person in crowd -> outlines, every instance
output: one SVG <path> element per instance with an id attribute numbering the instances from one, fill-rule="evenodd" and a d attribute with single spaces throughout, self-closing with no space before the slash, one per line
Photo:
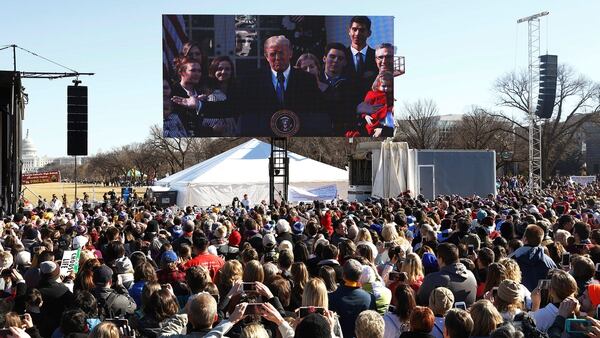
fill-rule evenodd
<path id="1" fill-rule="evenodd" d="M 387 338 L 397 337 L 400 333 L 409 331 L 410 323 L 410 316 L 411 312 L 416 306 L 415 294 L 412 288 L 405 284 L 400 284 L 395 290 L 395 297 L 396 301 L 394 305 L 395 307 L 393 311 L 389 311 L 384 314 L 385 330 L 384 337 Z"/>
<path id="2" fill-rule="evenodd" d="M 431 293 L 429 299 L 429 307 L 432 310 L 435 317 L 433 327 L 431 334 L 436 338 L 444 338 L 444 319 L 449 310 L 454 307 L 454 296 L 452 292 L 448 289 L 444 287 L 436 287 Z"/>
<path id="3" fill-rule="evenodd" d="M 471 337 L 488 337 L 497 327 L 503 323 L 503 319 L 499 312 L 489 300 L 479 300 L 472 305 L 469 310 L 473 323 L 478 324 L 473 326 L 473 329 L 471 333 Z"/>
<path id="4" fill-rule="evenodd" d="M 194 232 L 193 239 L 193 248 L 195 253 L 195 257 L 182 266 L 186 269 L 188 269 L 191 267 L 201 265 L 208 269 L 211 277 L 214 281 L 214 279 L 218 271 L 222 268 L 224 264 L 224 260 L 217 256 L 213 255 L 208 252 L 209 242 L 208 238 L 204 234 L 200 232 Z"/>
<path id="5" fill-rule="evenodd" d="M 402 338 L 432 338 L 434 337 L 431 333 L 434 327 L 434 323 L 435 319 L 433 312 L 430 308 L 426 307 L 417 306 L 411 313 L 410 320 L 410 330 L 402 333 L 400 336 Z"/>
<path id="6" fill-rule="evenodd" d="M 469 306 L 474 303 L 476 298 L 477 284 L 476 280 L 472 272 L 467 269 L 463 264 L 459 262 L 458 249 L 455 245 L 448 243 L 443 243 L 438 246 L 437 259 L 441 271 L 428 274 L 424 279 L 422 284 L 417 294 L 417 303 L 425 305 L 428 304 L 428 300 L 431 292 L 434 288 L 441 286 L 445 287 L 452 291 L 455 296 L 455 302 L 464 302 Z"/>
<path id="7" fill-rule="evenodd" d="M 540 307 L 542 299 L 542 293 L 541 286 L 536 287 L 532 293 L 532 308 L 531 317 L 535 320 L 537 329 L 544 332 L 552 325 L 558 314 L 558 307 L 563 300 L 570 297 L 576 297 L 577 293 L 577 284 L 574 278 L 567 272 L 563 270 L 553 270 L 551 274 L 548 294 L 549 292 L 549 299 L 548 304 L 544 307 Z"/>
<path id="8" fill-rule="evenodd" d="M 41 293 L 43 301 L 41 308 L 41 315 L 42 321 L 38 323 L 41 336 L 50 336 L 57 327 L 63 312 L 72 305 L 74 298 L 73 294 L 66 285 L 62 283 L 62 279 L 60 275 L 60 265 L 52 261 L 45 261 L 40 264 L 40 270 L 41 276 L 38 290 Z"/>
<path id="9" fill-rule="evenodd" d="M 156 270 L 152 264 L 148 261 L 144 260 L 138 264 L 135 268 L 134 273 L 134 280 L 128 290 L 128 294 L 133 298 L 138 306 L 141 304 L 141 297 L 142 291 L 146 284 L 150 282 L 157 282 Z M 97 267 L 93 269 L 96 271 Z"/>
<path id="10" fill-rule="evenodd" d="M 366 310 L 361 312 L 356 320 L 355 327 L 355 338 L 384 338 L 384 322 L 380 314 L 375 311 L 371 310 Z"/>
<path id="11" fill-rule="evenodd" d="M 444 323 L 444 338 L 457 338 L 470 337 L 474 329 L 474 322 L 471 316 L 467 311 L 460 309 L 450 309 L 446 315 Z"/>
<path id="12" fill-rule="evenodd" d="M 557 268 L 556 264 L 552 260 L 549 256 L 544 253 L 544 249 L 542 246 L 542 241 L 544 237 L 544 233 L 543 229 L 536 225 L 531 224 L 526 227 L 523 239 L 524 246 L 515 251 L 509 257 L 516 260 L 522 273 L 522 283 L 527 289 L 531 291 L 535 289 L 539 280 L 547 277 L 549 270 Z"/>
<path id="13" fill-rule="evenodd" d="M 135 311 L 137 307 L 136 303 L 123 286 L 119 285 L 112 285 L 113 275 L 112 269 L 103 264 L 93 269 L 93 278 L 95 286 L 92 293 L 93 293 L 97 300 L 100 313 L 100 318 L 116 318 L 120 316 L 132 315 Z"/>
<path id="14" fill-rule="evenodd" d="M 505 321 L 513 321 L 515 316 L 522 312 L 524 308 L 524 300 L 520 291 L 520 284 L 510 279 L 506 279 L 501 282 L 497 288 L 496 295 L 492 295 L 494 305 Z"/>
<path id="15" fill-rule="evenodd" d="M 119 329 L 114 323 L 110 322 L 103 322 L 94 328 L 90 333 L 89 338 L 120 338 L 121 336 Z"/>
<path id="16" fill-rule="evenodd" d="M 343 276 L 344 282 L 334 292 L 329 294 L 329 303 L 330 309 L 340 315 L 340 323 L 344 337 L 352 337 L 354 332 L 356 319 L 362 311 L 370 309 L 375 309 L 375 297 L 367 292 L 361 289 L 359 284 L 359 280 L 362 273 L 362 265 L 354 259 L 350 259 L 344 264 L 343 271 Z"/>

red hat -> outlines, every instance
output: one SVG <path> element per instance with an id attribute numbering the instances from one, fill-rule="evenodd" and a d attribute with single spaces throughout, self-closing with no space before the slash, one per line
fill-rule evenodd
<path id="1" fill-rule="evenodd" d="M 229 236 L 229 240 L 228 244 L 231 246 L 239 246 L 239 245 L 241 241 L 241 235 L 237 230 L 233 230 L 231 234 Z"/>
<path id="2" fill-rule="evenodd" d="M 594 308 L 596 308 L 600 303 L 600 284 L 590 284 L 587 286 L 588 292 L 588 296 Z"/>

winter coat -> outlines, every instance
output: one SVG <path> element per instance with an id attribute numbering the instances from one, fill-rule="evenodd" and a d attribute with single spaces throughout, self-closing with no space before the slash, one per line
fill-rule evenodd
<path id="1" fill-rule="evenodd" d="M 523 246 L 515 251 L 510 257 L 514 259 L 518 264 L 520 268 L 522 276 L 522 283 L 528 290 L 532 291 L 537 287 L 538 280 L 547 278 L 548 271 L 557 267 L 553 260 L 549 256 L 545 254 L 543 248 L 539 246 L 534 247 L 528 246 Z"/>
<path id="2" fill-rule="evenodd" d="M 476 301 L 477 282 L 472 272 L 465 267 L 462 263 L 452 263 L 441 268 L 440 271 L 431 273 L 425 276 L 422 284 L 417 294 L 417 301 L 419 305 L 428 306 L 430 293 L 437 287 L 445 287 L 452 291 L 455 297 L 455 302 L 465 302 L 468 307 Z"/>

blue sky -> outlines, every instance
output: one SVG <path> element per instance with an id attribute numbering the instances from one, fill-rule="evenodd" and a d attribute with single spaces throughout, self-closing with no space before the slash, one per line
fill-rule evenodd
<path id="1" fill-rule="evenodd" d="M 527 26 L 515 24 L 518 18 L 547 10 L 551 15 L 542 21 L 542 52 L 546 49 L 547 35 L 549 52 L 559 54 L 559 63 L 568 63 L 590 78 L 600 82 L 600 69 L 596 61 L 600 52 L 600 27 L 597 23 L 600 2 L 576 0 L 572 1 L 420 1 L 416 0 L 402 1 L 287 1 L 275 9 L 271 2 L 230 0 L 226 2 L 210 1 L 60 1 L 54 2 L 12 1 L 2 5 L 3 17 L 0 23 L 0 46 L 14 43 L 81 72 L 96 72 L 95 76 L 82 78 L 84 84 L 89 86 L 89 148 L 91 153 L 146 139 L 150 125 L 162 123 L 161 86 L 161 14 L 176 13 L 199 14 L 312 14 L 335 15 L 395 15 L 395 43 L 398 47 L 398 54 L 406 57 L 407 73 L 396 81 L 396 97 L 400 105 L 422 98 L 434 99 L 443 114 L 464 113 L 473 104 L 494 108 L 494 98 L 491 88 L 495 79 L 506 72 L 527 66 Z M 71 80 L 23 80 L 30 98 L 24 123 L 41 154 L 55 157 L 66 155 L 66 87 Z M 25 71 L 64 71 L 58 67 L 23 52 L 18 52 L 18 69 Z M 0 69 L 12 69 L 12 53 L 0 50 Z"/>

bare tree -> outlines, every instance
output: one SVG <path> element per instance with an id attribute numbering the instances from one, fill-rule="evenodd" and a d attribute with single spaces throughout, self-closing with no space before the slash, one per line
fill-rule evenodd
<path id="1" fill-rule="evenodd" d="M 193 144 L 200 142 L 195 138 L 168 138 L 163 136 L 162 128 L 157 125 L 153 125 L 150 129 L 150 135 L 148 141 L 150 146 L 154 148 L 161 156 L 155 159 L 158 160 L 163 160 L 167 162 L 171 168 L 171 172 L 181 171 L 187 167 L 188 153 L 193 148 Z"/>
<path id="2" fill-rule="evenodd" d="M 558 162 L 568 150 L 572 147 L 577 135 L 586 123 L 600 123 L 600 85 L 582 75 L 576 73 L 569 65 L 561 65 L 558 70 L 556 99 L 552 118 L 542 121 L 542 172 L 545 178 L 554 173 Z M 498 79 L 493 87 L 497 93 L 499 105 L 510 108 L 517 115 L 510 115 L 506 113 L 495 113 L 491 115 L 505 120 L 516 126 L 513 134 L 524 141 L 528 140 L 529 83 L 527 74 L 523 72 L 516 73 L 512 72 Z"/>
<path id="3" fill-rule="evenodd" d="M 442 147 L 444 142 L 444 138 L 440 130 L 439 120 L 440 120 L 438 107 L 433 100 L 427 99 L 420 99 L 415 102 L 405 104 L 397 126 L 395 138 L 407 142 L 411 148 L 422 149 L 434 149 Z"/>

